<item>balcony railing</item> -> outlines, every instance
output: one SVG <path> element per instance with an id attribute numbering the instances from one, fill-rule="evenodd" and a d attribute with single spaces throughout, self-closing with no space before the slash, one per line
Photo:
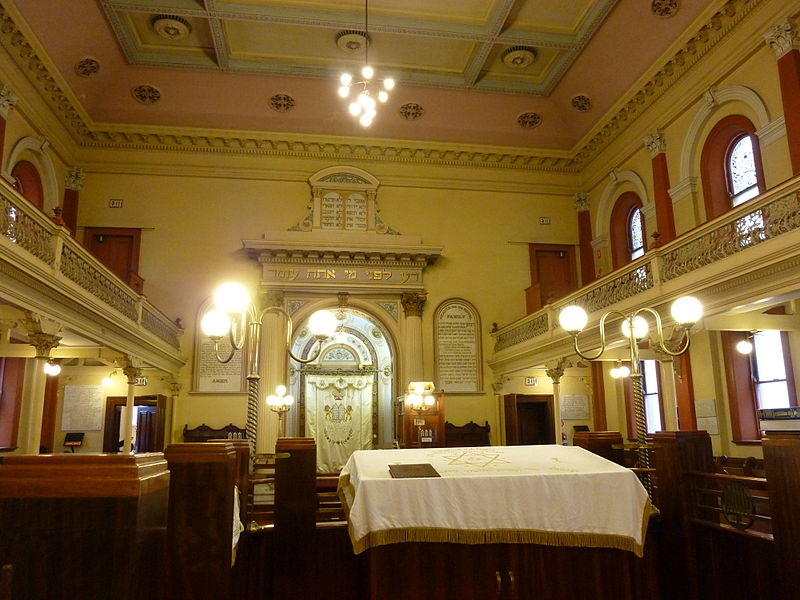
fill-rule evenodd
<path id="1" fill-rule="evenodd" d="M 498 354 L 513 352 L 522 344 L 528 352 L 531 347 L 548 343 L 557 335 L 559 311 L 566 305 L 579 304 L 590 314 L 614 308 L 621 310 L 641 304 L 665 302 L 681 294 L 700 291 L 731 276 L 719 270 L 713 275 L 702 273 L 701 269 L 713 265 L 720 267 L 721 263 L 743 252 L 755 253 L 755 248 L 772 240 L 800 231 L 800 178 L 796 178 L 761 195 L 718 218 L 704 224 L 661 247 L 649 251 L 642 257 L 544 308 L 502 328 L 495 333 L 494 362 Z M 778 258 L 774 253 L 737 269 L 740 274 L 748 270 L 755 270 Z M 794 238 L 781 252 L 786 255 L 800 254 L 800 244 Z"/>
<path id="2" fill-rule="evenodd" d="M 91 298 L 93 305 L 98 301 L 115 311 L 134 325 L 133 329 L 147 332 L 177 350 L 180 348 L 180 328 L 171 320 L 148 302 L 144 296 L 138 294 L 103 265 L 61 227 L 55 224 L 40 211 L 6 184 L 1 183 L 0 191 L 0 257 L 30 273 L 49 289 L 59 289 L 68 297 L 75 300 L 65 279 L 76 285 Z"/>

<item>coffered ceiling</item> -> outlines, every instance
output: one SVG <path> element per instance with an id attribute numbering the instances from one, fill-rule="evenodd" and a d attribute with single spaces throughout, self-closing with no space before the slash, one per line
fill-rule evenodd
<path id="1" fill-rule="evenodd" d="M 644 77 L 658 68 L 672 50 L 690 37 L 722 1 L 685 0 L 369 0 L 271 0 L 0 0 L 6 18 L 12 20 L 79 113 L 88 117 L 87 128 L 149 126 L 264 133 L 279 132 L 521 147 L 558 151 L 572 151 Z M 378 77 L 392 76 L 398 84 L 370 127 L 363 128 L 348 114 L 346 102 L 337 96 L 338 76 L 345 68 L 352 72 L 364 63 L 365 49 Z"/>

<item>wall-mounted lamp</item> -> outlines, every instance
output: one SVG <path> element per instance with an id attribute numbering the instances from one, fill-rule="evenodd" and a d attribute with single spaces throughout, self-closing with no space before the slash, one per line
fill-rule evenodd
<path id="1" fill-rule="evenodd" d="M 116 369 L 113 369 L 102 381 L 102 385 L 105 387 L 111 387 L 113 384 L 113 378 L 116 374 Z"/>
<path id="2" fill-rule="evenodd" d="M 748 355 L 752 353 L 754 347 L 753 344 L 753 337 L 756 332 L 750 332 L 747 338 L 739 341 L 735 347 L 738 352 L 745 355 Z"/>
<path id="3" fill-rule="evenodd" d="M 623 365 L 621 361 L 617 361 L 616 366 L 610 369 L 610 374 L 612 378 L 624 378 L 629 376 L 631 372 L 629 367 Z"/>
<path id="4" fill-rule="evenodd" d="M 291 316 L 281 307 L 272 305 L 259 310 L 251 301 L 250 295 L 245 287 L 239 283 L 229 282 L 218 287 L 213 297 L 214 308 L 204 314 L 201 320 L 201 330 L 213 341 L 215 356 L 218 361 L 224 363 L 230 362 L 236 352 L 243 349 L 247 366 L 246 377 L 248 381 L 248 412 L 246 428 L 248 439 L 251 445 L 251 455 L 255 455 L 260 397 L 259 393 L 261 334 L 263 318 L 268 313 L 278 313 L 284 316 L 287 322 L 287 332 L 285 350 L 290 357 L 297 362 L 308 363 L 316 359 L 322 348 L 322 342 L 333 334 L 337 325 L 336 317 L 331 311 L 321 310 L 312 314 L 308 322 L 309 329 L 314 337 L 316 346 L 308 358 L 297 357 L 290 351 L 293 326 Z M 231 348 L 227 357 L 220 356 L 218 343 L 227 336 Z"/>
<path id="5" fill-rule="evenodd" d="M 51 376 L 55 376 L 59 375 L 62 369 L 61 365 L 57 363 L 54 359 L 50 358 L 44 364 L 43 369 L 46 375 Z"/>
<path id="6" fill-rule="evenodd" d="M 436 403 L 436 398 L 434 394 L 435 390 L 435 386 L 433 382 L 411 382 L 408 386 L 406 397 L 406 401 L 410 408 L 416 411 L 427 411 L 434 407 Z"/>

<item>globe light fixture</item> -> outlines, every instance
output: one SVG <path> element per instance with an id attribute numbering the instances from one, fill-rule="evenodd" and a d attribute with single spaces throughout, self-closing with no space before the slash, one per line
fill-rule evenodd
<path id="1" fill-rule="evenodd" d="M 436 398 L 434 394 L 435 390 L 435 386 L 433 382 L 410 382 L 408 386 L 407 393 L 405 399 L 410 408 L 415 411 L 420 412 L 429 410 L 435 406 L 436 402 Z"/>
<path id="2" fill-rule="evenodd" d="M 588 314 L 581 307 L 574 305 L 567 306 L 559 313 L 559 324 L 572 336 L 574 352 L 580 357 L 590 361 L 599 360 L 606 350 L 606 321 L 610 318 L 621 319 L 621 332 L 627 340 L 631 367 L 623 366 L 620 360 L 610 373 L 613 378 L 631 377 L 633 386 L 633 400 L 637 438 L 640 446 L 638 454 L 639 467 L 649 468 L 649 454 L 645 444 L 647 433 L 641 370 L 639 362 L 639 343 L 649 338 L 651 346 L 670 356 L 679 356 L 688 350 L 690 341 L 690 330 L 702 316 L 702 305 L 696 298 L 685 296 L 677 299 L 673 302 L 670 311 L 680 333 L 678 341 L 668 340 L 665 336 L 660 315 L 653 308 L 642 308 L 627 314 L 616 311 L 610 311 L 603 314 L 599 323 L 600 347 L 594 353 L 585 351 L 579 347 L 578 336 L 584 329 L 588 321 Z M 649 336 L 649 325 L 643 314 L 653 317 L 655 324 L 655 333 Z M 652 492 L 652 483 L 645 479 L 645 486 Z"/>
<path id="3" fill-rule="evenodd" d="M 255 456 L 258 425 L 261 335 L 264 316 L 270 313 L 278 313 L 286 319 L 287 329 L 285 351 L 292 360 L 304 364 L 315 361 L 321 351 L 323 342 L 335 333 L 337 323 L 335 315 L 327 310 L 316 311 L 309 319 L 309 329 L 315 341 L 307 357 L 295 356 L 290 350 L 293 327 L 292 318 L 286 310 L 279 306 L 270 306 L 260 309 L 253 304 L 246 288 L 240 284 L 231 282 L 221 285 L 213 294 L 213 308 L 205 313 L 200 320 L 201 331 L 213 341 L 215 358 L 222 363 L 229 363 L 239 350 L 244 354 L 248 387 L 248 405 L 246 430 L 251 449 L 251 456 Z M 267 405 L 278 413 L 289 411 L 294 399 L 287 395 L 284 386 L 282 395 L 268 396 Z M 220 352 L 220 344 L 224 338 L 231 348 L 225 357 Z M 269 399 L 283 397 L 281 401 Z M 272 406 L 284 408 L 276 410 Z"/>

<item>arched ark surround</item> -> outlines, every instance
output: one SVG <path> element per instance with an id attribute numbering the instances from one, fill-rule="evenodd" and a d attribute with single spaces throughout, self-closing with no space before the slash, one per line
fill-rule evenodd
<path id="1" fill-rule="evenodd" d="M 395 365 L 397 342 L 385 321 L 391 320 L 391 314 L 381 306 L 363 307 L 340 306 L 334 310 L 338 325 L 336 333 L 322 344 L 318 359 L 307 365 L 301 365 L 290 361 L 289 384 L 290 392 L 296 399 L 296 409 L 290 413 L 290 429 L 297 435 L 315 437 L 318 449 L 318 469 L 325 472 L 337 471 L 354 450 L 378 447 L 391 447 L 394 439 L 393 412 L 393 398 L 401 393 L 397 390 Z M 302 323 L 292 343 L 292 353 L 298 356 L 308 356 L 314 349 L 315 341 Z M 380 309 L 388 319 L 378 318 L 375 313 Z"/>

